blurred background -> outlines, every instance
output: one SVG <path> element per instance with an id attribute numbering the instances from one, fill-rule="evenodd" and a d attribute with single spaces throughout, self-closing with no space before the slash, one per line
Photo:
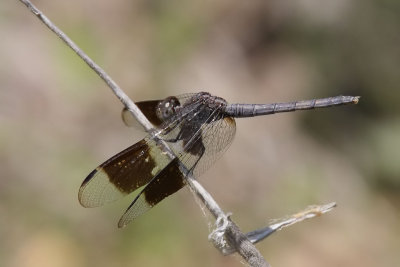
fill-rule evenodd
<path id="1" fill-rule="evenodd" d="M 233 212 L 233 218 L 245 232 L 267 225 L 272 220 L 294 213 L 310 205 L 336 201 L 339 205 L 332 213 L 298 224 L 275 234 L 257 246 L 272 266 L 372 266 L 399 266 L 400 232 L 400 72 L 400 2 L 396 0 L 280 0 L 260 1 L 92 0 L 42 1 L 33 2 L 90 56 L 109 73 L 133 100 L 159 99 L 171 95 L 204 90 L 233 102 L 256 103 L 280 102 L 341 95 L 362 95 L 359 105 L 238 120 L 236 137 L 228 152 L 200 180 L 225 211 Z M 78 204 L 77 195 L 81 181 L 100 163 L 143 137 L 144 133 L 125 127 L 120 119 L 121 104 L 102 80 L 18 1 L 1 1 L 0 6 L 0 204 L 0 266 L 243 266 L 239 256 L 222 257 L 207 239 L 210 220 L 204 216 L 189 190 L 185 189 L 167 199 L 124 229 L 117 229 L 117 222 L 134 196 L 98 209 L 85 209 Z"/>

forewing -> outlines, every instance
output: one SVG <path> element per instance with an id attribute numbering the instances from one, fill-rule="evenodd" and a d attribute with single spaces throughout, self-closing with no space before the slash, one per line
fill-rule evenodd
<path id="1" fill-rule="evenodd" d="M 145 138 L 128 148 L 112 157 L 92 171 L 83 182 L 80 188 L 78 196 L 81 205 L 85 207 L 97 207 L 116 200 L 134 191 L 138 188 L 146 184 L 162 169 L 171 161 L 161 150 L 156 144 L 155 141 L 149 138 Z"/>

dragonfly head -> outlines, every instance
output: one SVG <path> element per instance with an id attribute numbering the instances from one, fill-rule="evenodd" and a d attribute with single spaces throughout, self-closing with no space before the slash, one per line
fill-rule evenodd
<path id="1" fill-rule="evenodd" d="M 175 114 L 176 114 L 177 110 L 177 108 L 181 106 L 180 102 L 179 101 L 176 97 L 172 96 L 170 96 L 159 102 L 156 109 L 157 116 L 161 121 L 165 121 L 166 120 Z"/>

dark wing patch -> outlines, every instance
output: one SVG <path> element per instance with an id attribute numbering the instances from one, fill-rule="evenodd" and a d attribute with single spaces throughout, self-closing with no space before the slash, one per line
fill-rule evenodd
<path id="1" fill-rule="evenodd" d="M 165 198 L 181 189 L 185 184 L 184 180 L 184 176 L 180 170 L 178 160 L 179 159 L 175 158 L 148 184 L 135 199 L 132 203 L 128 208 L 121 218 L 118 224 L 119 228 L 126 226 L 130 222 L 150 209 L 161 201 Z"/>
<path id="2" fill-rule="evenodd" d="M 135 103 L 142 112 L 151 123 L 156 127 L 157 127 L 161 126 L 162 122 L 157 116 L 156 111 L 157 106 L 160 101 L 161 100 L 152 100 L 150 101 L 145 101 L 137 102 Z M 124 107 L 121 114 L 122 119 L 126 126 L 131 127 L 136 127 L 140 124 L 137 121 L 126 107 Z"/>

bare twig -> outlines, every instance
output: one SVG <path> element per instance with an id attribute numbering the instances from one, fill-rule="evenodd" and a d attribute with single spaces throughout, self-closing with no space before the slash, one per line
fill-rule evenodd
<path id="1" fill-rule="evenodd" d="M 69 47 L 92 69 L 103 79 L 123 104 L 132 114 L 145 129 L 149 133 L 151 134 L 155 131 L 152 125 L 134 103 L 111 78 L 106 72 L 84 53 L 74 42 L 53 23 L 38 9 L 28 0 L 18 0 L 27 6 L 30 11 L 34 14 Z M 232 221 L 229 220 L 229 222 L 226 228 L 225 235 L 230 246 L 235 248 L 242 257 L 252 266 L 269 266 L 260 253 L 255 247 Z M 188 176 L 188 184 L 190 188 L 201 200 L 210 211 L 215 218 L 225 218 L 227 217 L 207 191 L 192 177 Z M 164 149 L 168 152 L 171 157 L 174 157 L 169 147 L 161 140 L 157 140 Z"/>
<path id="2" fill-rule="evenodd" d="M 254 244 L 261 241 L 275 232 L 299 222 L 316 217 L 320 216 L 330 211 L 336 207 L 336 203 L 331 203 L 324 205 L 317 205 L 311 206 L 307 208 L 303 211 L 299 212 L 288 217 L 283 218 L 279 220 L 275 220 L 275 222 L 267 227 L 252 231 L 246 234 L 249 241 Z M 223 254 L 228 255 L 233 253 L 237 250 L 229 247 L 224 247 L 222 250 Z"/>

